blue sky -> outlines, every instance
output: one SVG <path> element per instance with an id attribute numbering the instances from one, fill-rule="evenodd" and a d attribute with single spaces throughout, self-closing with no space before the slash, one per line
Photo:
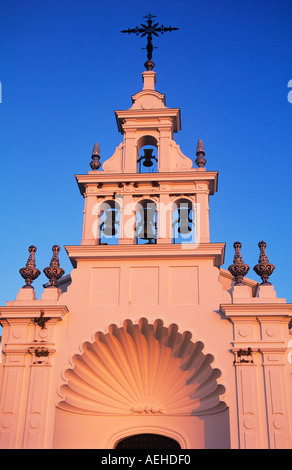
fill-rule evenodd
<path id="1" fill-rule="evenodd" d="M 81 242 L 84 201 L 79 192 L 74 175 L 88 172 L 93 143 L 100 142 L 102 160 L 109 158 L 123 138 L 117 129 L 114 110 L 130 108 L 132 95 L 142 89 L 146 39 L 119 33 L 123 29 L 139 25 L 150 11 L 160 24 L 175 26 L 180 30 L 155 38 L 153 58 L 157 75 L 156 89 L 165 94 L 167 106 L 181 108 L 182 130 L 174 136 L 183 153 L 195 159 L 197 139 L 203 139 L 207 160 L 206 169 L 219 171 L 219 191 L 210 199 L 210 218 L 211 242 L 226 242 L 225 270 L 233 262 L 233 241 L 241 240 L 243 260 L 250 266 L 249 278 L 259 280 L 252 268 L 257 263 L 259 254 L 258 241 L 266 240 L 269 260 L 277 267 L 271 279 L 279 296 L 292 303 L 290 274 L 292 225 L 291 211 L 292 104 L 288 99 L 288 83 L 292 78 L 292 2 L 287 0 L 198 0 L 124 1 L 110 0 L 104 2 L 90 0 L 1 0 L 0 5 L 0 79 L 2 87 L 2 101 L 0 105 L 0 159 L 1 177 L 0 196 L 0 229 L 1 262 L 0 305 L 14 299 L 23 283 L 19 270 L 27 261 L 29 245 L 35 244 L 37 265 L 41 271 L 50 263 L 54 243 L 61 245 L 60 262 L 68 275 L 72 268 L 63 246 Z M 34 284 L 39 298 L 46 278 L 43 273 Z"/>

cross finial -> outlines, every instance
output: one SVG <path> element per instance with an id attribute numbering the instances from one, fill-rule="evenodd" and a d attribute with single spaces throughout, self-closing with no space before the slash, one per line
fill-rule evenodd
<path id="1" fill-rule="evenodd" d="M 136 28 L 128 28 L 127 30 L 123 30 L 120 32 L 129 34 L 134 33 L 143 37 L 147 35 L 147 44 L 146 48 L 147 52 L 147 60 L 144 65 L 145 65 L 146 70 L 152 70 L 155 65 L 152 59 L 153 46 L 152 41 L 152 35 L 159 36 L 159 33 L 163 34 L 164 32 L 177 30 L 180 28 L 170 27 L 164 27 L 163 25 L 159 26 L 159 23 L 152 24 L 152 19 L 157 17 L 149 13 L 149 14 L 143 17 L 147 19 L 147 24 L 141 24 L 140 27 L 136 26 Z"/>

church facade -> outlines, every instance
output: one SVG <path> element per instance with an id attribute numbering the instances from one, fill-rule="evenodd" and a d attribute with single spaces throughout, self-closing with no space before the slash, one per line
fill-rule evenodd
<path id="1" fill-rule="evenodd" d="M 180 130 L 180 108 L 167 108 L 164 95 L 155 89 L 156 73 L 150 69 L 142 73 L 143 89 L 132 96 L 132 107 L 116 112 L 117 127 L 123 138 L 113 155 L 101 167 L 99 145 L 94 144 L 89 173 L 75 176 L 85 205 L 81 245 L 64 247 L 74 269 L 66 276 L 59 264 L 59 247 L 54 245 L 51 263 L 44 271 L 48 279 L 40 299 L 36 298 L 33 283 L 40 273 L 36 264 L 36 247 L 30 246 L 27 265 L 20 272 L 25 281 L 16 298 L 0 308 L 0 319 L 3 329 L 0 371 L 0 448 L 5 449 L 104 449 L 155 448 L 158 442 L 165 448 L 198 449 L 263 449 L 292 448 L 291 368 L 287 352 L 292 305 L 278 297 L 269 279 L 274 267 L 268 260 L 266 242 L 259 242 L 259 260 L 255 270 L 259 276 L 259 283 L 246 277 L 249 267 L 244 263 L 240 242 L 234 242 L 234 259 L 228 270 L 223 270 L 225 243 L 210 243 L 209 224 L 209 198 L 217 192 L 218 172 L 207 170 L 203 141 L 198 141 L 195 163 L 181 151 L 173 136 Z"/>

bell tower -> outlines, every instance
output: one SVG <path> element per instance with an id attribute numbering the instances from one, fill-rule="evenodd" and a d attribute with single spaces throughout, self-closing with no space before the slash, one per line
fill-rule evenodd
<path id="1" fill-rule="evenodd" d="M 147 60 L 144 65 L 146 69 L 142 74 L 143 89 L 132 96 L 132 106 L 128 109 L 115 111 L 118 130 L 124 138 L 111 157 L 106 159 L 102 166 L 100 162 L 100 147 L 98 143 L 94 144 L 89 174 L 76 176 L 81 193 L 85 199 L 83 235 L 81 245 L 167 245 L 172 249 L 178 245 L 191 246 L 202 249 L 208 244 L 207 251 L 210 252 L 209 213 L 209 197 L 217 191 L 217 172 L 206 170 L 205 150 L 202 140 L 197 141 L 196 159 L 184 155 L 174 139 L 174 134 L 181 130 L 180 108 L 167 108 L 165 95 L 156 90 L 156 73 L 153 69 L 155 64 L 152 60 L 152 36 L 179 28 L 159 26 L 151 21 L 155 16 L 148 14 L 147 23 L 133 29 L 122 30 L 123 33 L 147 35 Z"/>
<path id="2" fill-rule="evenodd" d="M 87 175 L 77 175 L 76 177 L 81 193 L 85 199 L 84 222 L 82 245 L 98 245 L 102 244 L 129 245 L 145 243 L 158 244 L 171 244 L 191 243 L 197 246 L 210 243 L 209 224 L 209 197 L 217 191 L 217 172 L 206 170 L 205 152 L 202 140 L 198 141 L 194 168 L 193 159 L 184 155 L 174 140 L 174 134 L 180 130 L 180 108 L 167 108 L 165 101 L 165 96 L 155 89 L 156 74 L 152 69 L 142 73 L 143 89 L 132 96 L 132 106 L 126 110 L 119 110 L 115 112 L 118 130 L 124 138 L 112 156 L 101 165 L 99 144 L 95 143 L 92 155 L 91 168 Z M 150 231 L 147 237 L 146 225 Z"/>

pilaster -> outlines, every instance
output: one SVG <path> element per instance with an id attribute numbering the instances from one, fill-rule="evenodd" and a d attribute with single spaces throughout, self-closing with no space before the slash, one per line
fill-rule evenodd
<path id="1" fill-rule="evenodd" d="M 35 300 L 29 304 L 24 305 L 22 300 L 11 301 L 9 306 L 0 308 L 0 317 L 3 328 L 2 345 L 2 377 L 0 411 L 0 448 L 4 449 L 27 448 L 42 448 L 45 439 L 46 419 L 51 369 L 51 360 L 55 351 L 54 332 L 57 322 L 61 321 L 68 310 L 66 306 L 58 305 L 52 305 L 52 291 L 57 291 L 56 287 L 50 289 L 51 305 L 48 305 L 48 300 Z"/>
<path id="2" fill-rule="evenodd" d="M 135 222 L 136 218 L 135 213 L 135 203 L 133 200 L 133 195 L 126 192 L 123 192 L 121 199 L 121 210 L 120 229 L 120 233 L 119 244 L 123 245 L 126 244 L 135 244 Z"/>
<path id="3" fill-rule="evenodd" d="M 196 191 L 197 217 L 197 223 L 199 223 L 199 243 L 207 243 L 210 241 L 209 218 L 209 196 L 210 192 L 208 186 L 208 182 L 203 182 L 203 181 L 196 184 Z"/>
<path id="4" fill-rule="evenodd" d="M 18 442 L 18 436 L 22 436 L 23 426 L 23 410 L 27 395 L 28 378 L 27 373 L 27 347 L 22 341 L 26 336 L 27 331 L 30 319 L 19 319 L 13 322 L 9 319 L 5 320 L 1 319 L 1 323 L 3 328 L 2 345 L 2 377 L 0 407 L 1 418 L 0 421 L 0 448 L 7 449 L 21 447 L 22 442 Z"/>
<path id="5" fill-rule="evenodd" d="M 277 348 L 273 347 L 262 347 L 264 376 L 266 395 L 266 405 L 267 419 L 269 438 L 269 447 L 272 449 L 290 449 L 292 444 L 290 438 L 289 425 L 288 397 L 284 373 L 285 363 L 285 356 L 287 352 L 287 348 L 281 346 Z"/>
<path id="6" fill-rule="evenodd" d="M 284 373 L 285 360 L 288 344 L 288 326 L 292 313 L 292 304 L 286 304 L 284 299 L 278 299 L 274 294 L 273 286 L 262 286 L 258 297 L 253 297 L 250 289 L 243 285 L 234 285 L 233 290 L 233 303 L 221 305 L 221 310 L 234 326 L 234 333 L 232 345 L 232 350 L 235 356 L 234 362 L 237 387 L 238 424 L 240 448 L 257 448 L 282 449 L 291 448 L 291 442 L 289 442 L 289 416 L 287 386 Z"/>
<path id="7" fill-rule="evenodd" d="M 98 233 L 94 234 L 94 230 L 97 229 L 97 224 L 96 222 L 98 215 L 95 210 L 95 208 L 97 201 L 96 195 L 92 186 L 89 186 L 84 194 L 85 199 L 84 210 L 84 214 L 83 231 L 81 244 L 96 244 L 97 234 Z"/>
<path id="8" fill-rule="evenodd" d="M 251 449 L 268 448 L 268 437 L 266 431 L 264 416 L 263 404 L 260 400 L 261 394 L 262 383 L 260 371 L 260 367 L 255 358 L 255 350 L 243 350 L 232 348 L 236 358 L 235 361 L 237 393 L 238 418 L 239 438 L 240 448 L 247 449 Z"/>

